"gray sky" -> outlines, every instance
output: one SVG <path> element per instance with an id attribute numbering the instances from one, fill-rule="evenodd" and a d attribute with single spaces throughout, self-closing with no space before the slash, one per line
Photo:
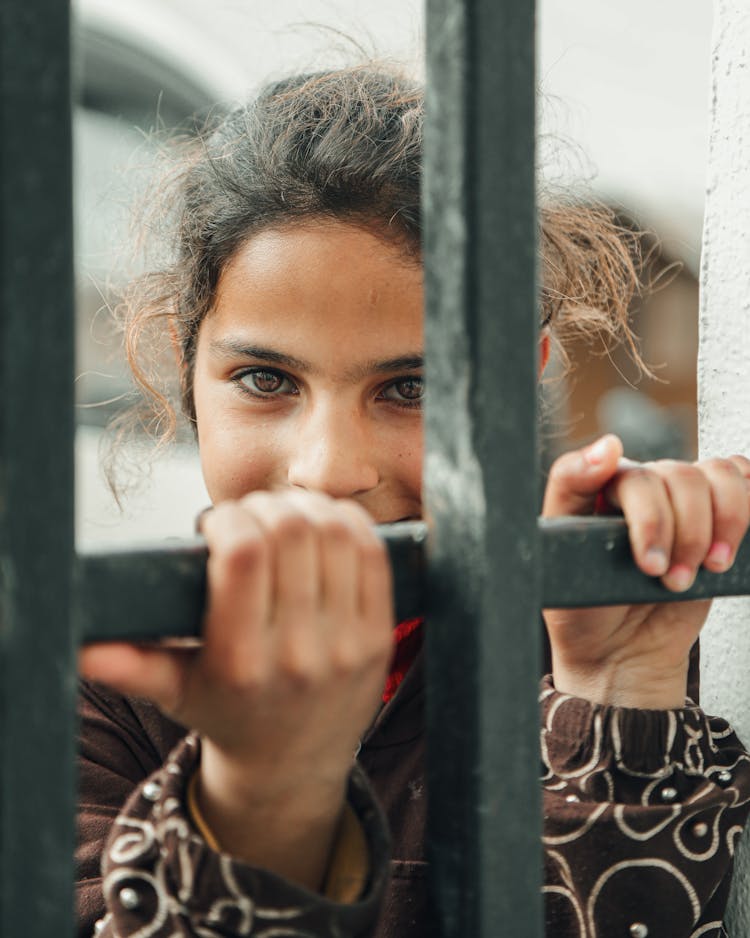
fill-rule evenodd
<path id="1" fill-rule="evenodd" d="M 579 145 L 587 160 L 573 160 L 574 171 L 593 176 L 596 189 L 644 212 L 647 220 L 681 236 L 694 249 L 700 237 L 707 145 L 712 3 L 700 0 L 538 0 L 539 77 L 543 95 L 542 128 Z M 338 42 L 334 32 L 314 28 L 318 23 L 363 41 L 364 46 L 410 61 L 418 61 L 422 53 L 424 18 L 422 2 L 407 0 L 178 0 L 77 0 L 83 12 L 119 18 L 141 32 L 142 39 L 177 51 L 228 97 L 243 98 L 254 85 L 270 76 L 327 62 Z M 567 163 L 571 153 L 560 146 Z"/>
<path id="2" fill-rule="evenodd" d="M 543 90 L 555 102 L 545 108 L 547 129 L 579 144 L 590 163 L 599 189 L 643 210 L 671 228 L 682 229 L 690 241 L 698 240 L 703 199 L 707 134 L 712 6 L 707 0 L 540 0 L 538 8 L 539 79 Z M 256 2 L 249 0 L 162 0 L 176 9 L 188 10 L 229 47 L 251 82 L 298 64 L 304 66 L 331 47 L 328 35 L 298 24 L 320 21 L 355 37 L 366 36 L 396 57 L 418 59 L 422 52 L 423 4 L 412 0 L 381 0 L 377 3 L 328 0 L 280 0 Z"/>

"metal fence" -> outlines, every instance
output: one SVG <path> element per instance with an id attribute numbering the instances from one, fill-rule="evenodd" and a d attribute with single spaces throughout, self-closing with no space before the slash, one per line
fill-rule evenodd
<path id="1" fill-rule="evenodd" d="M 671 594 L 633 568 L 621 521 L 537 521 L 535 422 L 536 346 L 536 216 L 534 194 L 534 0 L 431 0 L 428 4 L 428 123 L 425 185 L 428 382 L 426 489 L 432 524 L 429 540 L 422 524 L 384 529 L 396 575 L 397 606 L 405 614 L 426 610 L 429 615 L 428 679 L 433 688 L 451 687 L 451 694 L 429 693 L 431 875 L 445 936 L 539 938 L 542 934 L 540 822 L 536 693 L 540 607 L 668 600 Z M 0 396 L 0 792 L 0 935 L 39 938 L 72 934 L 75 654 L 78 644 L 97 638 L 141 638 L 198 632 L 205 585 L 205 548 L 198 542 L 162 550 L 75 555 L 73 524 L 73 324 L 69 14 L 64 0 L 3 0 L 0 4 Z M 720 577 L 702 571 L 686 598 L 750 593 L 750 553 L 745 544 L 731 573 Z M 509 773 L 505 753 L 515 753 Z"/>

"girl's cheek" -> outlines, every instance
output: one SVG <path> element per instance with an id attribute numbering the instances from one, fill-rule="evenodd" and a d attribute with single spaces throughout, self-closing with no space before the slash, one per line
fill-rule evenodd
<path id="1" fill-rule="evenodd" d="M 253 435 L 244 434 L 239 436 L 230 433 L 206 434 L 201 438 L 200 451 L 202 470 L 206 487 L 213 504 L 230 499 L 237 499 L 253 490 L 273 488 L 278 471 L 278 450 L 267 440 L 259 440 Z"/>
<path id="2" fill-rule="evenodd" d="M 402 450 L 398 463 L 401 467 L 401 472 L 410 490 L 421 495 L 423 475 L 423 441 L 421 425 L 412 438 L 408 440 Z"/>

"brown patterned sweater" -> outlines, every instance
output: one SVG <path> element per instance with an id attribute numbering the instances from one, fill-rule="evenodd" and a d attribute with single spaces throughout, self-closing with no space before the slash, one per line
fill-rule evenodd
<path id="1" fill-rule="evenodd" d="M 361 936 L 425 938 L 437 933 L 428 898 L 424 842 L 425 804 L 423 706 L 423 662 L 419 659 L 365 738 L 349 785 L 349 800 L 362 825 L 369 843 L 371 876 L 359 902 L 340 905 L 210 849 L 190 821 L 186 808 L 186 786 L 199 756 L 199 742 L 146 702 L 127 699 L 87 683 L 81 687 L 80 796 L 78 907 L 80 936 L 253 936 L 259 938 L 343 938 Z M 750 810 L 750 758 L 728 725 L 692 706 L 677 711 L 644 711 L 602 707 L 555 692 L 548 678 L 543 683 L 541 744 L 544 799 L 545 901 L 548 938 L 720 938 L 735 845 Z"/>

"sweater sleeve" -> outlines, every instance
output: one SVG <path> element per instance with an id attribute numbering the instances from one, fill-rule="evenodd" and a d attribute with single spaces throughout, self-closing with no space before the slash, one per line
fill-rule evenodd
<path id="1" fill-rule="evenodd" d="M 158 748 L 145 732 L 137 733 L 138 720 L 110 709 L 95 716 L 91 705 L 84 709 L 80 771 L 84 796 L 79 824 L 78 875 L 79 935 L 118 938 L 139 934 L 163 938 L 178 936 L 255 936 L 283 934 L 292 938 L 327 938 L 331 935 L 355 938 L 372 932 L 387 883 L 390 849 L 386 824 L 363 772 L 355 766 L 348 783 L 348 805 L 362 828 L 367 843 L 370 875 L 358 902 L 338 903 L 290 883 L 269 871 L 254 868 L 210 848 L 193 824 L 188 809 L 188 784 L 200 760 L 200 742 L 192 733 L 184 737 L 159 763 Z M 94 858 L 101 859 L 101 877 L 94 873 Z"/>
<path id="2" fill-rule="evenodd" d="M 731 880 L 734 850 L 750 810 L 750 758 L 726 721 L 707 716 L 695 705 L 669 711 L 646 711 L 598 705 L 557 692 L 546 677 L 541 692 L 545 873 L 545 910 L 548 934 L 561 938 L 717 938 L 726 934 L 722 922 Z"/>

